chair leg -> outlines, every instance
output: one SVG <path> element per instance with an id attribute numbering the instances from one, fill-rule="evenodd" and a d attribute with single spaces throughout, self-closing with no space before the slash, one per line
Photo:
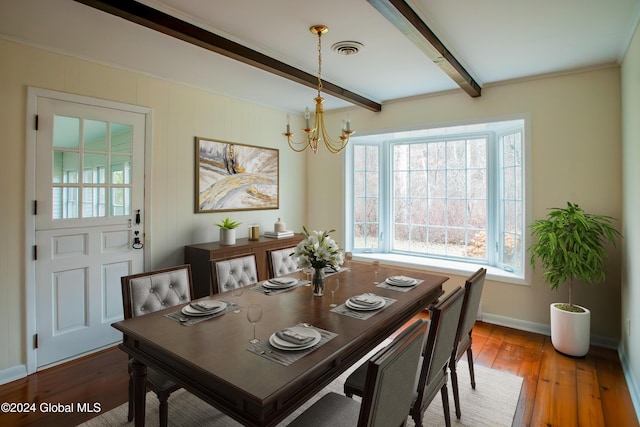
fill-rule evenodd
<path id="1" fill-rule="evenodd" d="M 467 350 L 467 357 L 468 363 L 471 382 L 472 389 L 475 389 L 476 387 L 474 368 L 473 359 L 473 355 L 471 345 Z"/>
<path id="2" fill-rule="evenodd" d="M 452 392 L 454 399 L 455 411 L 457 419 L 461 419 L 461 413 L 459 397 L 458 383 L 456 367 L 456 362 L 455 358 L 451 360 L 449 365 L 450 369 L 450 374 L 452 386 Z"/>
<path id="3" fill-rule="evenodd" d="M 168 400 L 170 393 L 166 392 L 162 392 L 157 394 L 159 402 L 159 421 L 160 427 L 168 427 Z"/>
<path id="4" fill-rule="evenodd" d="M 445 423 L 446 427 L 451 427 L 450 411 L 449 410 L 448 392 L 446 384 L 444 384 L 441 389 L 442 402 L 444 415 L 445 419 Z"/>

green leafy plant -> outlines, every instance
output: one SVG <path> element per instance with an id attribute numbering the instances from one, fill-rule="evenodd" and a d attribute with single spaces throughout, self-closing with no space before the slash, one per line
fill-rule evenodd
<path id="1" fill-rule="evenodd" d="M 538 241 L 529 248 L 531 255 L 530 263 L 535 270 L 536 258 L 539 258 L 545 271 L 542 277 L 544 282 L 552 289 L 557 289 L 559 285 L 568 282 L 569 292 L 569 311 L 576 311 L 572 298 L 574 280 L 586 283 L 603 282 L 606 276 L 605 269 L 605 260 L 607 256 L 605 241 L 615 246 L 617 237 L 621 235 L 612 225 L 613 218 L 608 216 L 587 214 L 576 204 L 567 201 L 567 208 L 552 208 L 545 219 L 536 220 L 529 227 L 533 237 Z"/>
<path id="2" fill-rule="evenodd" d="M 215 224 L 217 226 L 221 228 L 222 229 L 234 229 L 238 227 L 242 223 L 233 221 L 228 217 L 225 218 L 225 219 L 220 222 Z"/>

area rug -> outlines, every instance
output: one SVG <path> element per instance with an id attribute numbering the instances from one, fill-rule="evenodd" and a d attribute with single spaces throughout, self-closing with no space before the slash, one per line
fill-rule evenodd
<path id="1" fill-rule="evenodd" d="M 452 425 L 457 426 L 483 427 L 511 426 L 522 385 L 522 378 L 509 373 L 475 365 L 476 389 L 471 389 L 467 364 L 460 360 L 458 367 L 458 375 L 462 416 L 460 420 L 456 419 L 450 382 L 448 387 Z M 237 427 L 242 425 L 224 414 L 183 389 L 171 394 L 169 401 L 169 427 L 212 426 L 219 427 Z M 127 422 L 127 403 L 80 425 L 88 427 L 131 426 L 134 424 Z M 354 366 L 335 380 L 282 422 L 278 426 L 286 426 L 300 413 L 327 392 L 332 391 L 342 394 L 342 385 Z M 423 418 L 424 426 L 445 426 L 441 399 L 439 395 L 430 405 Z M 158 425 L 158 402 L 154 393 L 150 392 L 147 396 L 146 411 L 146 425 L 153 426 Z M 410 417 L 406 425 L 415 426 Z"/>

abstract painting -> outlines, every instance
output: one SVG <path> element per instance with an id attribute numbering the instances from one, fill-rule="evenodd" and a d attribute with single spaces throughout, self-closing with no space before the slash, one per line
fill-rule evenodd
<path id="1" fill-rule="evenodd" d="M 279 150 L 275 149 L 195 137 L 196 148 L 195 213 L 248 210 L 271 209 L 279 209 Z"/>

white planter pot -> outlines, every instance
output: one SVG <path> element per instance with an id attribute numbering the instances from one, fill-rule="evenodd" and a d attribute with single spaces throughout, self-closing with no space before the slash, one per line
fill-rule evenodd
<path id="1" fill-rule="evenodd" d="M 561 310 L 555 307 L 556 302 L 550 305 L 551 340 L 554 347 L 558 352 L 571 356 L 578 357 L 583 357 L 588 353 L 590 342 L 590 320 L 591 314 L 589 310 L 581 306 L 577 306 L 585 310 L 583 313 L 578 313 Z"/>
<path id="2" fill-rule="evenodd" d="M 220 232 L 220 244 L 223 245 L 234 245 L 236 242 L 236 229 L 222 229 L 221 227 Z"/>

